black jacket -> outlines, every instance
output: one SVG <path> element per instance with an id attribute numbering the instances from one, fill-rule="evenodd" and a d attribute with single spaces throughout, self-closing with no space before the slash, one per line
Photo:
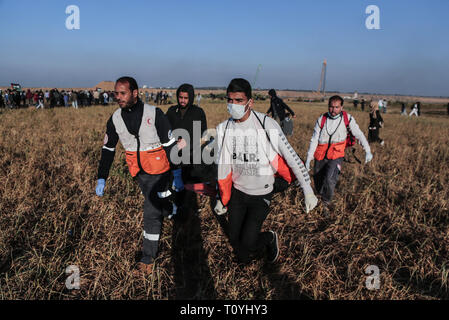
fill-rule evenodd
<path id="1" fill-rule="evenodd" d="M 273 117 L 277 117 L 282 121 L 285 119 L 286 115 L 285 109 L 286 110 L 293 116 L 296 114 L 288 107 L 288 105 L 283 102 L 283 100 L 276 96 L 271 99 L 270 109 L 267 112 L 267 114 L 273 113 Z"/>
<path id="2" fill-rule="evenodd" d="M 187 106 L 184 115 L 182 115 L 181 108 L 178 104 L 169 108 L 166 114 L 171 126 L 172 130 L 179 129 L 185 129 L 189 133 L 190 141 L 190 148 L 191 160 L 193 153 L 193 148 L 194 144 L 200 144 L 200 140 L 197 141 L 197 136 L 199 140 L 203 134 L 207 129 L 207 123 L 206 116 L 202 108 L 194 105 Z M 200 130 L 194 133 L 194 121 L 199 122 L 199 128 Z M 176 132 L 174 132 L 174 138 L 177 139 L 181 137 L 176 135 Z"/>
<path id="3" fill-rule="evenodd" d="M 383 118 L 382 118 L 380 113 L 379 110 L 376 110 L 376 117 L 371 113 L 369 114 L 370 118 L 370 120 L 369 127 L 373 128 L 377 128 L 378 129 L 383 126 Z"/>
<path id="4" fill-rule="evenodd" d="M 171 126 L 173 130 L 180 129 L 186 129 L 190 138 L 190 155 L 192 160 L 192 153 L 194 144 L 200 144 L 201 137 L 207 129 L 207 125 L 206 116 L 203 109 L 193 104 L 194 98 L 194 89 L 192 85 L 188 84 L 182 84 L 177 90 L 176 95 L 178 104 L 169 108 L 166 114 Z M 183 108 L 180 106 L 179 99 L 180 92 L 187 92 L 189 99 L 188 104 Z M 200 122 L 199 125 L 200 132 L 195 132 L 194 131 L 194 122 Z M 181 138 L 175 131 L 174 135 L 175 139 Z M 196 136 L 193 134 L 196 133 Z"/>

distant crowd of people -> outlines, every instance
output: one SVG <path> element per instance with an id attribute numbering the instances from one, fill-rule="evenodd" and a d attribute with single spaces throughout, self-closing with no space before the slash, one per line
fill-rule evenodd
<path id="1" fill-rule="evenodd" d="M 382 98 L 378 100 L 377 105 L 379 112 L 383 113 L 387 113 L 388 105 L 389 101 L 385 99 Z M 422 115 L 421 114 L 421 104 L 418 100 L 411 108 L 411 112 L 410 115 L 416 114 L 418 116 Z M 406 115 L 407 115 L 407 105 L 405 102 L 401 102 L 401 114 Z M 360 103 L 361 107 L 361 110 L 364 111 L 366 106 L 367 102 L 365 99 L 361 99 Z M 353 105 L 355 109 L 357 109 L 359 102 L 358 98 L 353 100 Z M 368 104 L 371 109 L 372 103 L 372 101 L 368 101 Z"/>
<path id="2" fill-rule="evenodd" d="M 61 90 L 56 89 L 46 90 L 33 90 L 28 89 L 24 91 L 9 89 L 6 90 L 0 90 L 0 108 L 18 109 L 20 108 L 35 107 L 36 109 L 43 108 L 66 107 L 72 107 L 77 109 L 80 107 L 86 107 L 94 105 L 102 105 L 106 106 L 110 104 L 114 103 L 114 91 L 86 90 Z M 145 91 L 140 93 L 142 101 L 159 105 L 171 104 L 172 94 L 165 91 L 151 92 Z"/>
<path id="3" fill-rule="evenodd" d="M 387 113 L 388 104 L 388 100 L 384 99 L 380 99 L 376 102 L 372 101 L 368 101 L 364 99 L 359 100 L 357 99 L 353 99 L 353 105 L 356 110 L 360 101 L 361 109 L 363 112 L 367 103 L 370 107 L 370 113 L 373 107 L 373 103 L 376 104 L 377 111 L 380 113 Z M 414 116 L 421 117 L 421 101 L 417 101 L 410 106 L 410 113 L 408 113 L 407 108 L 407 103 L 403 102 L 400 102 L 401 106 L 401 115 L 410 116 L 416 115 Z M 449 102 L 447 105 L 447 113 L 449 116 Z"/>
<path id="4" fill-rule="evenodd" d="M 37 108 L 74 107 L 73 108 L 85 107 L 95 105 L 108 105 L 114 102 L 114 92 L 110 91 L 105 91 L 101 92 L 97 90 L 65 90 L 59 91 L 58 89 L 44 90 L 46 91 L 40 90 L 31 91 L 30 89 L 23 91 L 9 89 L 4 92 L 0 90 L 0 108 L 8 108 L 13 109 L 24 108 L 33 106 Z"/>
<path id="5" fill-rule="evenodd" d="M 154 103 L 157 105 L 162 105 L 171 104 L 172 94 L 171 92 L 163 91 L 159 91 L 155 93 L 153 92 L 150 93 L 147 91 L 143 92 L 140 92 L 140 98 L 141 100 L 146 102 L 147 103 Z"/>

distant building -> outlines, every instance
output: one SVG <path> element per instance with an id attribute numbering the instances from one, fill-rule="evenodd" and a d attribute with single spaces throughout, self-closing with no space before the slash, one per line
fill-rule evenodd
<path id="1" fill-rule="evenodd" d="M 93 90 L 95 90 L 95 88 L 101 88 L 103 92 L 104 91 L 114 91 L 115 87 L 115 83 L 112 81 L 103 81 L 92 87 Z"/>

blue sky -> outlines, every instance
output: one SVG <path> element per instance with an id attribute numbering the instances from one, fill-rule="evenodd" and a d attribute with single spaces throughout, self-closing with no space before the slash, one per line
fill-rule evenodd
<path id="1" fill-rule="evenodd" d="M 262 65 L 256 86 L 264 88 L 317 90 L 323 59 L 328 61 L 326 90 L 449 96 L 449 0 L 416 1 L 402 0 L 353 0 L 279 1 L 251 0 L 204 1 L 200 0 L 168 1 L 119 0 L 111 1 L 42 0 L 38 1 L 0 0 L 0 85 L 18 82 L 25 86 L 45 86 L 62 87 L 92 86 L 102 80 L 114 80 L 123 75 L 134 75 L 140 85 L 176 87 L 186 81 L 196 86 L 226 86 L 233 77 L 243 77 L 253 81 L 258 65 Z M 377 5 L 380 10 L 380 30 L 368 30 L 364 24 L 368 16 L 365 12 L 367 5 Z M 68 16 L 64 10 L 70 5 L 77 5 L 80 10 L 80 30 L 66 30 L 65 23 Z"/>

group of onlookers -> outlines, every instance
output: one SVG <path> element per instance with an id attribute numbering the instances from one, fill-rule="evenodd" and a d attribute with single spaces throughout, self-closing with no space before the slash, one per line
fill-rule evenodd
<path id="1" fill-rule="evenodd" d="M 412 115 L 421 116 L 421 102 L 418 101 L 412 105 L 410 114 L 407 113 L 407 105 L 405 102 L 401 102 L 401 115 L 407 115 L 411 116 Z M 379 112 L 382 113 L 386 114 L 387 113 L 388 105 L 388 100 L 382 98 L 377 101 L 378 102 L 368 101 L 368 104 L 371 108 L 373 102 L 374 103 L 375 103 Z M 361 110 L 364 111 L 366 106 L 367 102 L 365 99 L 361 99 L 360 103 L 361 107 Z M 353 105 L 356 110 L 360 101 L 356 98 L 357 99 L 353 99 Z M 371 113 L 371 109 L 370 110 Z"/>
<path id="2" fill-rule="evenodd" d="M 31 89 L 27 89 L 26 91 L 8 89 L 4 91 L 0 90 L 0 108 L 6 108 L 15 109 L 33 106 L 37 108 L 72 107 L 76 108 L 97 105 L 107 105 L 114 102 L 114 92 L 110 91 L 88 90 L 63 90 L 59 91 L 58 89 L 44 90 L 46 91 L 40 90 L 31 91 Z"/>
<path id="3" fill-rule="evenodd" d="M 146 102 L 147 103 L 154 103 L 158 105 L 162 105 L 171 104 L 172 94 L 171 92 L 167 93 L 167 91 L 159 91 L 155 93 L 153 92 L 150 93 L 147 91 L 143 92 L 140 92 L 140 98 L 141 100 Z"/>
<path id="4" fill-rule="evenodd" d="M 114 102 L 114 91 L 88 90 L 62 90 L 54 89 L 42 91 L 42 89 L 33 91 L 30 89 L 20 91 L 20 90 L 7 89 L 7 90 L 0 90 L 0 108 L 6 108 L 13 109 L 24 108 L 32 106 L 39 108 L 69 107 L 71 106 L 75 108 L 96 105 L 108 105 Z M 154 103 L 158 105 L 172 104 L 172 93 L 165 91 L 151 92 L 145 91 L 140 93 L 142 101 L 149 103 Z"/>

